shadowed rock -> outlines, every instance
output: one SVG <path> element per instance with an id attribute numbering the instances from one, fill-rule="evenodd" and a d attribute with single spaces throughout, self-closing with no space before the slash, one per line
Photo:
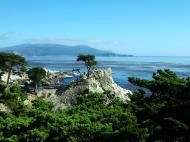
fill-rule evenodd
<path id="1" fill-rule="evenodd" d="M 61 102 L 66 104 L 71 105 L 76 103 L 76 95 L 83 95 L 89 93 L 87 92 L 105 93 L 110 95 L 111 96 L 119 98 L 123 101 L 126 102 L 128 99 L 129 101 L 129 94 L 131 94 L 133 93 L 129 90 L 124 89 L 117 85 L 113 80 L 112 75 L 112 71 L 110 67 L 109 69 L 105 70 L 98 70 L 94 71 L 90 74 L 90 78 L 88 80 L 87 77 L 85 75 L 81 76 L 81 78 L 74 82 L 70 85 L 64 88 L 57 90 L 56 95 L 57 93 L 60 97 L 60 100 Z"/>

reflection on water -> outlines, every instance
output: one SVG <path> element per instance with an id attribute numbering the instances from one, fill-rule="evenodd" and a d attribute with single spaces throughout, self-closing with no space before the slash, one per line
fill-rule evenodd
<path id="1" fill-rule="evenodd" d="M 176 72 L 179 76 L 184 77 L 186 77 L 190 75 L 190 57 L 97 57 L 98 62 L 98 66 L 101 68 L 107 68 L 111 67 L 113 71 L 113 77 L 116 82 L 123 87 L 129 87 L 130 85 L 127 81 L 128 76 L 129 77 L 139 77 L 145 79 L 151 79 L 152 73 L 156 71 L 158 69 L 163 69 L 167 68 L 172 70 Z M 84 68 L 82 63 L 75 62 L 76 58 L 77 57 L 57 56 L 44 56 L 46 57 L 38 56 L 36 57 L 26 57 L 29 62 L 29 66 L 42 66 L 51 70 L 67 71 L 71 71 L 74 68 L 80 68 L 84 72 Z"/>

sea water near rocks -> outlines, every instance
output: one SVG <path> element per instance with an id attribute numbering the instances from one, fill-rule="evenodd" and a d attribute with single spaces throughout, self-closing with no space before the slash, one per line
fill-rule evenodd
<path id="1" fill-rule="evenodd" d="M 128 77 L 139 77 L 145 79 L 151 79 L 152 75 L 152 73 L 156 71 L 158 69 L 166 69 L 164 68 L 170 69 L 174 71 L 181 77 L 185 77 L 190 76 L 190 57 L 166 57 L 146 56 L 148 57 L 142 56 L 134 56 L 132 57 L 96 57 L 98 62 L 98 66 L 101 68 L 112 68 L 114 81 L 124 88 L 128 88 L 133 89 L 133 85 L 132 87 L 130 83 L 128 83 Z M 77 68 L 81 69 L 81 73 L 85 71 L 83 63 L 76 62 L 76 57 L 66 56 L 31 56 L 25 58 L 29 61 L 29 66 L 42 66 L 50 70 L 57 71 L 71 71 L 74 67 L 75 69 Z M 73 79 L 71 78 L 65 80 L 67 83 Z"/>

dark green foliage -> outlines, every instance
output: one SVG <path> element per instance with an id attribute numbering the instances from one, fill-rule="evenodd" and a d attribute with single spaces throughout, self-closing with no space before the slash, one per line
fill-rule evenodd
<path id="1" fill-rule="evenodd" d="M 39 67 L 35 67 L 30 69 L 29 70 L 27 73 L 29 77 L 33 82 L 35 85 L 35 90 L 37 90 L 40 83 L 41 83 L 42 79 L 44 79 L 46 76 L 46 72 L 43 68 Z"/>
<path id="2" fill-rule="evenodd" d="M 136 92 L 131 98 L 130 108 L 134 113 L 137 116 L 138 122 L 143 128 L 148 128 L 150 136 L 147 140 L 150 141 L 190 141 L 190 121 L 189 123 L 190 117 L 190 93 L 189 78 L 185 79 L 180 78 L 173 72 L 169 70 L 159 70 L 153 74 L 153 80 L 149 81 L 136 78 L 129 78 L 129 81 L 134 84 L 151 90 L 152 94 L 150 97 L 145 97 L 143 92 Z"/>
<path id="3" fill-rule="evenodd" d="M 26 67 L 25 69 L 27 62 L 26 64 L 25 58 L 19 55 L 12 53 L 8 53 L 0 52 L 0 67 L 1 71 L 7 71 L 8 73 L 7 84 L 8 86 L 9 82 L 10 76 L 12 72 L 18 72 L 22 73 L 21 72 L 26 70 Z"/>
<path id="4" fill-rule="evenodd" d="M 89 79 L 89 75 L 90 73 L 94 68 L 97 64 L 97 60 L 96 62 L 95 57 L 94 55 L 86 54 L 88 55 L 82 54 L 80 54 L 79 56 L 78 54 L 77 61 L 83 61 L 84 62 L 87 69 L 87 76 Z"/>
<path id="5" fill-rule="evenodd" d="M 46 101 L 42 99 L 36 99 L 38 100 L 34 100 L 33 103 L 33 107 L 39 109 L 46 111 L 51 111 L 53 107 L 53 103 Z"/>
<path id="6" fill-rule="evenodd" d="M 136 141 L 141 140 L 139 141 L 144 141 L 148 134 L 146 128 L 145 129 L 139 128 L 137 123 L 136 118 L 133 114 L 126 110 L 127 109 L 127 105 L 117 99 L 113 100 L 109 105 L 106 105 L 106 99 L 105 94 L 101 94 L 95 93 L 97 94 L 88 94 L 87 96 L 79 97 L 78 100 L 78 104 L 69 109 L 65 110 L 65 112 L 75 118 L 76 123 L 72 133 L 71 135 L 76 137 L 80 141 Z"/>
<path id="7" fill-rule="evenodd" d="M 136 117 L 131 113 L 126 110 L 127 105 L 117 99 L 108 105 L 106 103 L 105 94 L 99 94 L 95 93 L 84 96 L 78 98 L 78 104 L 67 108 L 59 112 L 52 112 L 52 103 L 40 99 L 33 102 L 33 108 L 29 109 L 24 113 L 23 113 L 18 116 L 8 113 L 1 113 L 0 118 L 0 133 L 2 141 L 7 141 L 14 138 L 19 141 L 61 141 L 59 142 L 66 141 L 90 141 L 108 141 L 112 142 L 119 141 L 145 141 L 146 137 L 148 136 L 146 128 L 141 128 L 138 126 Z"/>
<path id="8" fill-rule="evenodd" d="M 26 110 L 25 109 L 23 102 L 25 98 L 25 96 L 22 91 L 21 87 L 17 84 L 15 84 L 11 86 L 8 90 L 4 91 L 0 97 L 0 103 L 3 103 L 11 109 L 13 114 L 18 115 L 21 113 L 22 113 Z"/>
<path id="9" fill-rule="evenodd" d="M 155 79 L 151 81 L 145 80 L 140 79 L 131 77 L 130 76 L 129 81 L 136 85 L 150 89 L 153 94 L 153 95 L 160 94 L 178 94 L 182 93 L 185 88 L 186 88 L 187 80 L 182 79 L 178 77 L 175 73 L 167 69 L 165 70 L 158 70 L 156 74 L 155 72 L 153 75 L 153 79 Z"/>
<path id="10" fill-rule="evenodd" d="M 3 94 L 6 88 L 6 84 L 2 81 L 0 81 L 0 96 Z"/>

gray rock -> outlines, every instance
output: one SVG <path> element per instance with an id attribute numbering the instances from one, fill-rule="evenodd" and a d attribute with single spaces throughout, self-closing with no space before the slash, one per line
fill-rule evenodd
<path id="1" fill-rule="evenodd" d="M 82 78 L 78 80 L 73 83 L 68 87 L 57 91 L 57 94 L 59 94 L 60 98 L 61 99 L 63 103 L 70 104 L 76 103 L 76 95 L 79 95 L 84 94 L 88 92 L 105 93 L 105 92 L 120 99 L 125 102 L 130 99 L 129 98 L 128 95 L 133 93 L 129 90 L 124 89 L 117 85 L 113 80 L 112 75 L 112 71 L 110 67 L 109 69 L 105 70 L 99 70 L 93 71 L 90 75 L 89 79 L 86 78 L 86 76 L 80 77 Z"/>
<path id="2" fill-rule="evenodd" d="M 81 78 L 76 81 L 75 81 L 68 86 L 57 90 L 55 89 L 44 89 L 38 92 L 37 96 L 53 102 L 55 106 L 53 110 L 54 111 L 56 111 L 60 109 L 77 103 L 77 96 L 82 95 L 87 95 L 89 91 L 90 92 L 99 93 L 103 93 L 108 94 L 104 97 L 106 97 L 107 101 L 106 103 L 110 103 L 113 98 L 118 98 L 124 102 L 127 102 L 129 99 L 129 94 L 133 93 L 129 90 L 124 89 L 119 86 L 113 81 L 111 68 L 110 68 L 106 70 L 98 70 L 94 71 L 90 74 L 90 78 L 88 80 L 85 75 L 81 76 Z"/>
<path id="3" fill-rule="evenodd" d="M 5 104 L 1 103 L 0 104 L 0 111 L 7 112 L 11 112 L 10 108 L 8 108 Z"/>

